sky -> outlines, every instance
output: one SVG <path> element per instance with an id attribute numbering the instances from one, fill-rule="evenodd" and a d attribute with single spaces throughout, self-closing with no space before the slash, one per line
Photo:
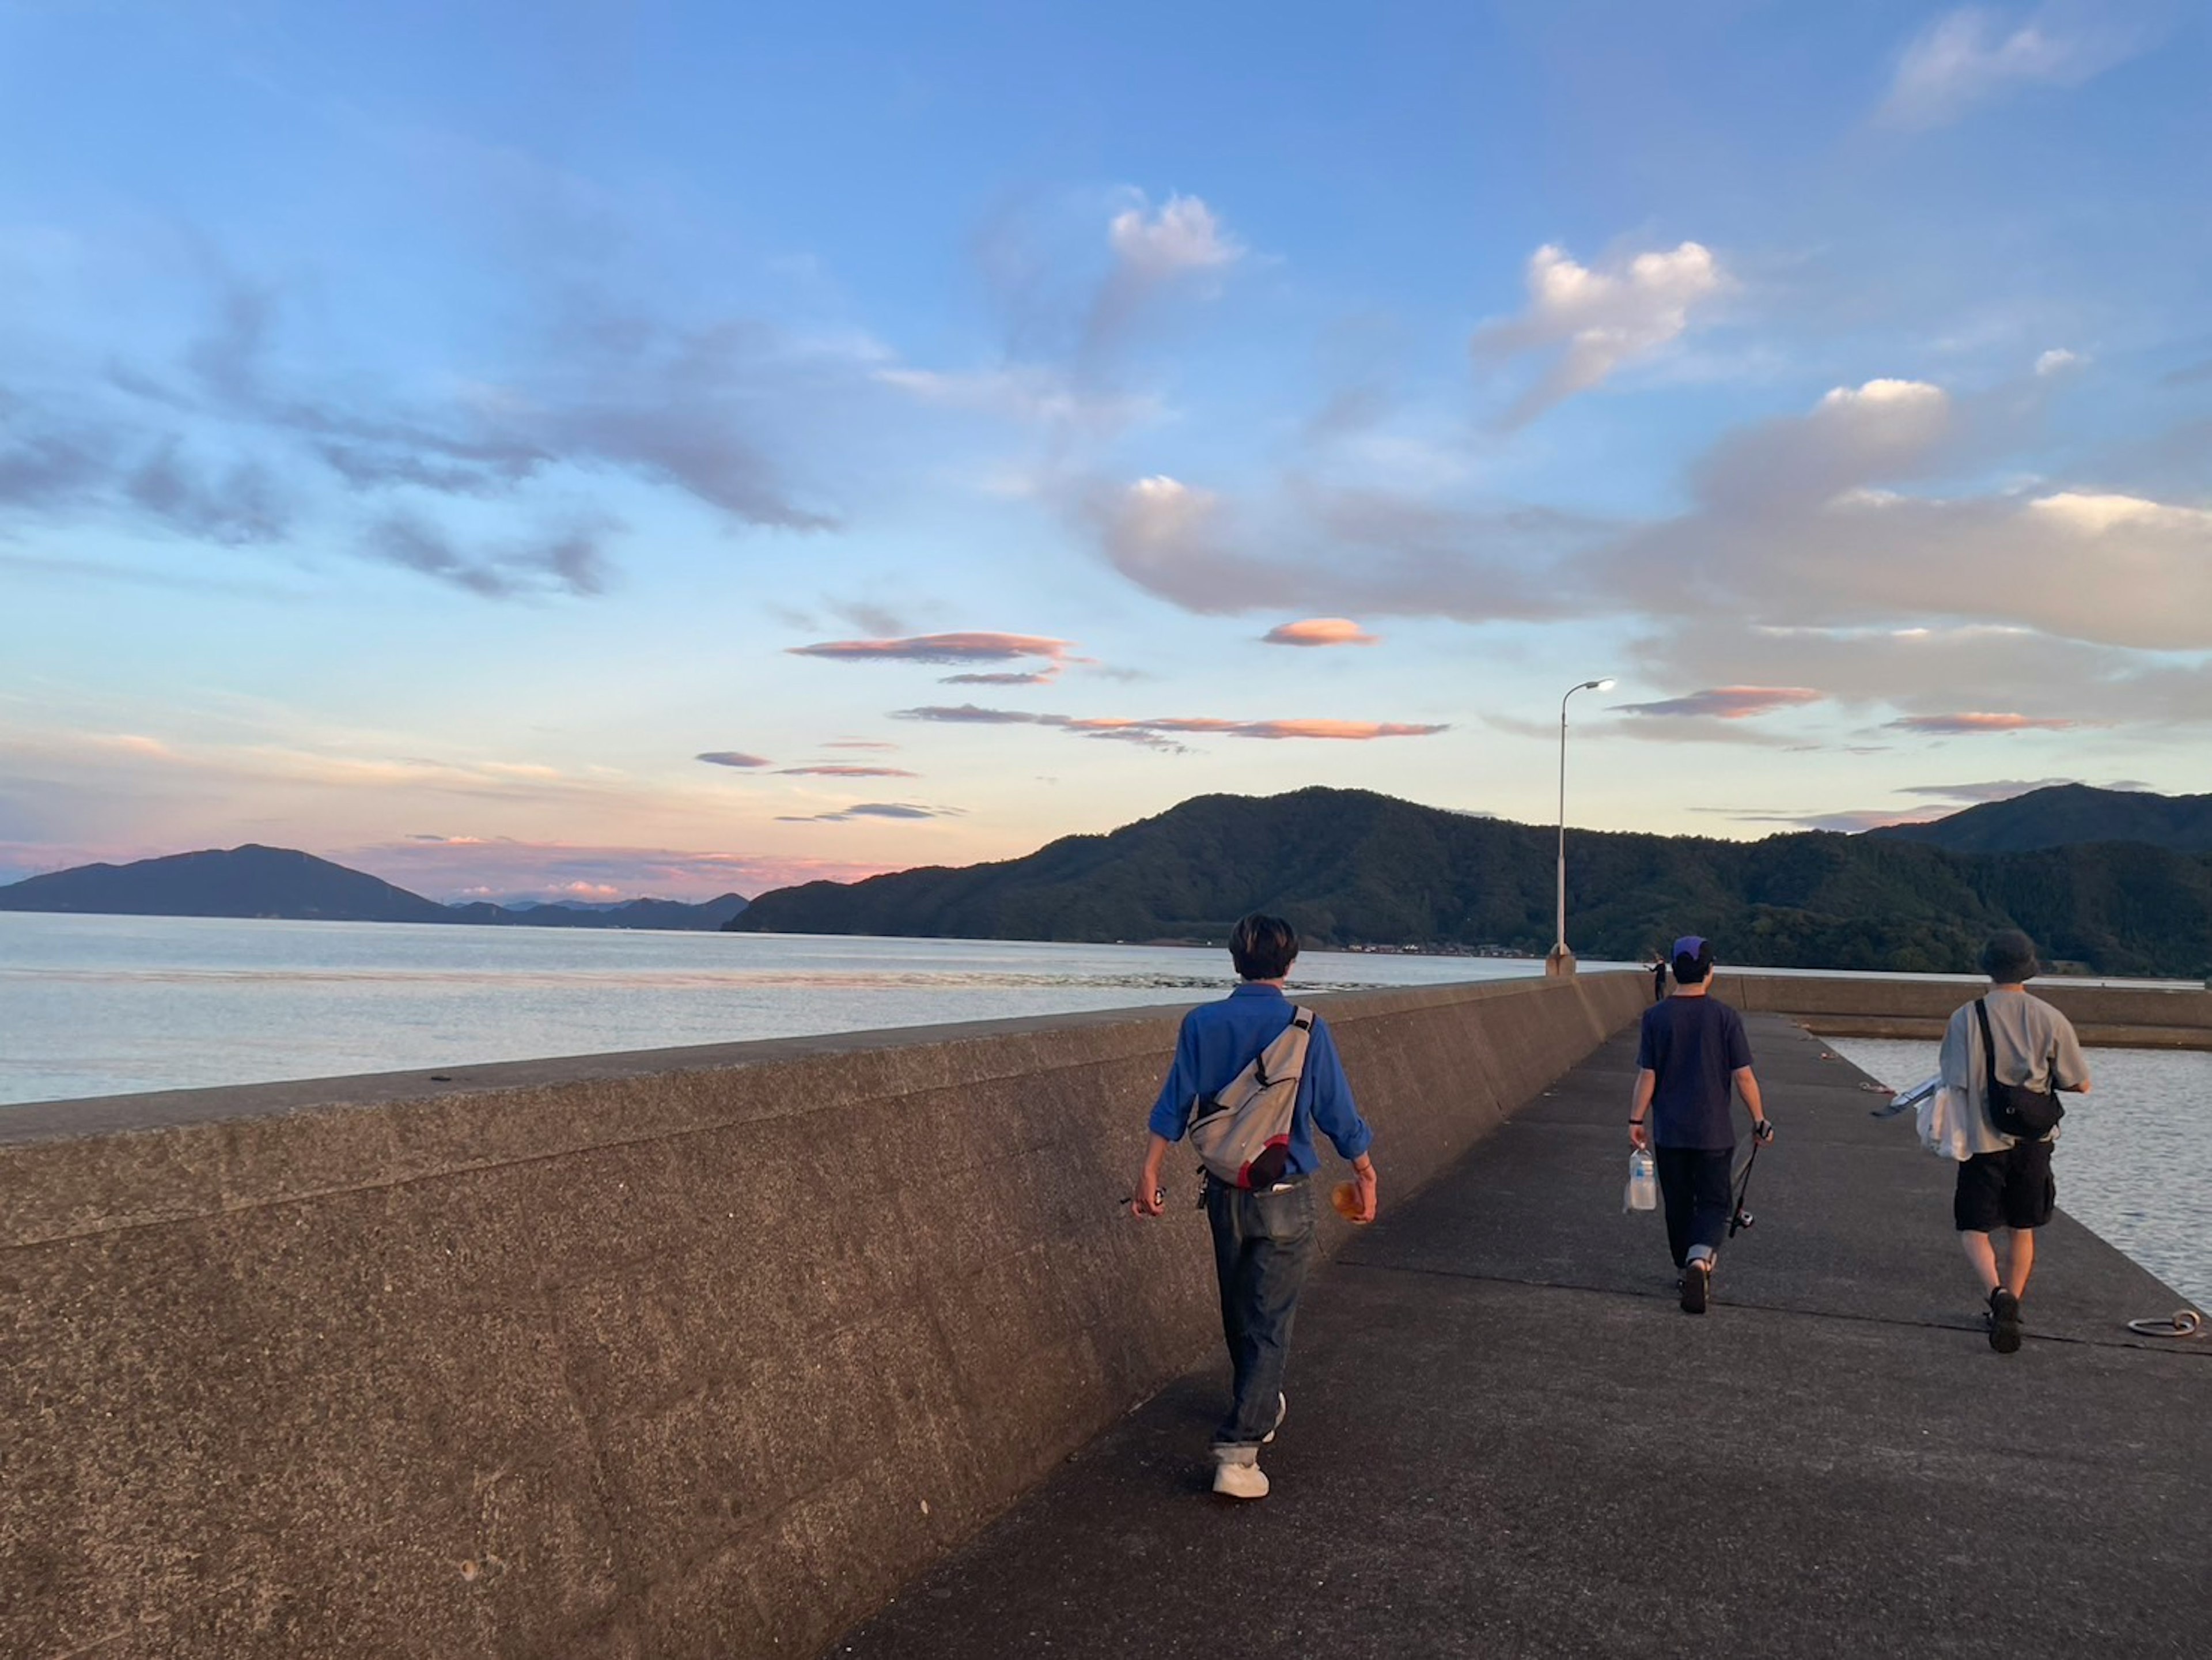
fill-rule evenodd
<path id="1" fill-rule="evenodd" d="M 1559 812 L 1561 708 L 1568 702 L 1566 818 L 1576 826 L 1742 837 L 1929 817 L 2061 779 L 2184 794 L 2212 787 L 2212 6 L 2169 0 L 1992 4 L 1573 3 L 715 5 L 0 0 L 0 877 L 248 842 L 307 848 L 442 899 L 684 897 L 1020 855 L 1060 835 L 1102 833 L 1199 794 L 1338 785 L 1540 824 Z"/>

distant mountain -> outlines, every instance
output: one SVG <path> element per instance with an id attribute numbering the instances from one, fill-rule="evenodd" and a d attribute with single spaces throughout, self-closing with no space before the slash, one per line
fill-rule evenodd
<path id="1" fill-rule="evenodd" d="M 0 910 L 155 915 L 700 930 L 718 929 L 744 909 L 747 900 L 732 892 L 698 904 L 650 898 L 589 907 L 556 903 L 507 907 L 484 903 L 446 906 L 372 876 L 296 850 L 249 844 L 231 849 L 200 851 L 118 865 L 94 864 L 0 885 Z"/>
<path id="2" fill-rule="evenodd" d="M 1273 797 L 1203 796 L 1105 836 L 1067 836 L 1024 859 L 967 867 L 915 869 L 847 885 L 820 882 L 763 894 L 726 927 L 733 930 L 1081 940 L 1224 939 L 1236 916 L 1257 909 L 1286 915 L 1314 945 L 1416 945 L 1542 952 L 1553 940 L 1553 830 L 1468 817 L 1365 792 L 1310 788 Z M 1914 971 L 1970 971 L 1987 933 L 2006 925 L 2027 927 L 2051 957 L 2112 974 L 2212 973 L 2212 857 L 2153 848 L 2073 848 L 1997 856 L 1962 855 L 1913 842 L 1808 831 L 1753 842 L 1570 830 L 1570 939 L 1584 957 L 1637 959 L 1686 931 L 1712 936 L 1723 960 L 1744 964 Z"/>
<path id="3" fill-rule="evenodd" d="M 1923 842 L 1963 853 L 2008 853 L 2102 842 L 2130 842 L 2190 853 L 2212 852 L 2212 794 L 2173 797 L 2069 784 L 2038 789 L 2008 800 L 1984 804 L 1927 823 L 1887 826 L 1866 833 L 1870 836 Z"/>
<path id="4" fill-rule="evenodd" d="M 505 913 L 488 920 L 507 926 L 636 928 L 672 930 L 694 929 L 717 930 L 745 909 L 749 902 L 733 891 L 696 903 L 647 897 L 614 903 L 580 905 L 561 902 L 484 908 Z M 477 909 L 477 906 L 448 908 L 456 911 Z"/>
<path id="5" fill-rule="evenodd" d="M 448 921 L 447 908 L 380 879 L 296 850 L 249 844 L 233 849 L 186 853 L 123 865 L 95 864 L 30 878 L 0 889 L 0 909 L 110 914 L 424 922 Z"/>

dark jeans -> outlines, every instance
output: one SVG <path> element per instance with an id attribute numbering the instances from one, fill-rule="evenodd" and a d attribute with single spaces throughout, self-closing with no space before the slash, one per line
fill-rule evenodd
<path id="1" fill-rule="evenodd" d="M 1315 1254 L 1316 1223 L 1311 1182 L 1302 1179 L 1281 1191 L 1254 1192 L 1210 1181 L 1206 1205 L 1214 1246 L 1224 1332 L 1234 1371 L 1231 1409 L 1214 1434 L 1215 1446 L 1255 1446 L 1274 1427 L 1297 1303 Z"/>
<path id="2" fill-rule="evenodd" d="M 1669 1244 L 1675 1267 L 1682 1268 L 1692 1248 L 1701 1244 L 1716 1252 L 1725 1237 L 1733 1208 L 1732 1149 L 1714 1150 L 1659 1147 L 1655 1150 L 1656 1172 L 1662 1193 Z"/>

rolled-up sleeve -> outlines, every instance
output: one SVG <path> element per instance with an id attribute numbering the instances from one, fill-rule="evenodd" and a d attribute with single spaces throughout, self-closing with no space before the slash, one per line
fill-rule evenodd
<path id="1" fill-rule="evenodd" d="M 1179 1141 L 1185 1133 L 1198 1091 L 1197 1077 L 1198 1056 L 1195 1035 L 1190 1017 L 1187 1015 L 1179 1030 L 1175 1059 L 1149 1117 L 1149 1129 L 1170 1142 Z"/>
<path id="2" fill-rule="evenodd" d="M 1326 1134 L 1341 1158 L 1355 1159 L 1369 1150 L 1373 1139 L 1371 1129 L 1359 1114 L 1331 1034 L 1325 1024 L 1316 1016 L 1310 1043 L 1304 1079 L 1310 1090 L 1308 1104 L 1315 1125 Z"/>

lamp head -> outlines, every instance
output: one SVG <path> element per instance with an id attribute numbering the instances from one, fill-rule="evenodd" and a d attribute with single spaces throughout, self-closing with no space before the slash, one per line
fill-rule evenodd
<path id="1" fill-rule="evenodd" d="M 1583 689 L 1599 690 L 1610 690 L 1615 686 L 1616 682 L 1612 677 L 1584 682 Z"/>

